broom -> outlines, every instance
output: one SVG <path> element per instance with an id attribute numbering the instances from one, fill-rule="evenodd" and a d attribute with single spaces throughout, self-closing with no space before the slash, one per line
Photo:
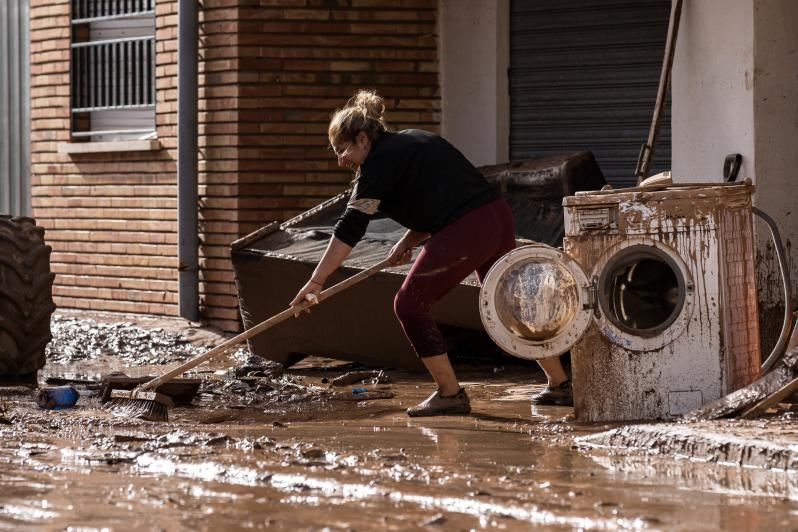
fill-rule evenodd
<path id="1" fill-rule="evenodd" d="M 206 361 L 225 353 L 236 346 L 265 330 L 284 321 L 311 306 L 314 302 L 309 300 L 296 307 L 290 307 L 214 348 L 155 378 L 132 390 L 112 390 L 108 409 L 117 415 L 153 421 L 168 421 L 168 409 L 175 406 L 171 398 L 155 391 L 161 385 Z M 318 303 L 371 276 L 388 266 L 390 262 L 386 259 L 370 267 L 321 292 L 318 297 Z"/>

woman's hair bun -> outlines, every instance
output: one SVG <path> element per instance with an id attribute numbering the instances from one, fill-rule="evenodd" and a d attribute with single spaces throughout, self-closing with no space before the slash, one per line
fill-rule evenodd
<path id="1" fill-rule="evenodd" d="M 371 89 L 361 89 L 347 102 L 347 107 L 356 107 L 362 109 L 367 117 L 377 120 L 382 120 L 385 109 L 384 99 L 377 94 L 375 90 Z"/>
<path id="2" fill-rule="evenodd" d="M 328 138 L 333 145 L 342 140 L 353 141 L 360 131 L 365 132 L 370 141 L 374 141 L 380 134 L 389 130 L 383 116 L 385 111 L 384 99 L 373 89 L 360 89 L 347 102 L 345 107 L 336 111 L 332 117 L 328 129 Z"/>

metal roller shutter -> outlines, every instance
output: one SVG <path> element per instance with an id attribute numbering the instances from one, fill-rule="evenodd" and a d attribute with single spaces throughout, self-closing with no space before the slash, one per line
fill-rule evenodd
<path id="1" fill-rule="evenodd" d="M 30 166 L 30 103 L 29 76 L 30 72 L 29 19 L 28 0 L 0 0 L 0 214 L 20 216 L 30 214 L 30 182 L 29 178 Z"/>
<path id="2" fill-rule="evenodd" d="M 593 151 L 608 181 L 616 187 L 635 184 L 634 172 L 640 147 L 646 141 L 654 107 L 665 45 L 671 4 L 670 0 L 561 0 L 554 2 L 543 0 L 512 0 L 510 77 L 511 107 L 510 147 L 512 160 L 587 150 Z M 670 132 L 670 101 L 668 101 L 663 116 L 650 175 L 670 168 L 671 145 Z"/>

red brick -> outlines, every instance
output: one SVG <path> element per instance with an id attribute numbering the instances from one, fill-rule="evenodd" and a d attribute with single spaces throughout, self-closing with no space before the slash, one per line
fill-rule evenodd
<path id="1" fill-rule="evenodd" d="M 330 113 L 361 86 L 376 87 L 387 100 L 388 117 L 394 127 L 414 126 L 437 130 L 440 121 L 435 0 L 355 0 L 335 3 L 324 0 L 208 0 L 200 12 L 201 43 L 199 121 L 199 183 L 201 228 L 201 310 L 206 320 L 234 331 L 239 327 L 234 277 L 229 258 L 229 242 L 273 220 L 289 217 L 348 187 L 352 176 L 338 168 L 326 147 L 326 128 Z M 54 249 L 52 267 L 56 275 L 56 299 L 60 306 L 98 310 L 176 315 L 176 256 L 177 36 L 177 0 L 156 2 L 156 126 L 163 149 L 156 152 L 96 154 L 70 156 L 58 153 L 58 144 L 69 141 L 69 0 L 31 0 L 32 187 L 33 208 Z"/>

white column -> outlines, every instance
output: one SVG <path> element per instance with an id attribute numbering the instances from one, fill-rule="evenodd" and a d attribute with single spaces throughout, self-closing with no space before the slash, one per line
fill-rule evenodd
<path id="1" fill-rule="evenodd" d="M 439 0 L 439 49 L 442 107 L 442 135 L 459 149 L 477 166 L 507 162 L 509 158 L 509 100 L 507 70 L 509 66 L 509 0 Z"/>
<path id="2" fill-rule="evenodd" d="M 757 191 L 754 203 L 774 218 L 783 234 L 783 239 L 798 243 L 798 2 L 791 0 L 755 0 L 754 35 L 755 78 L 754 83 L 754 126 L 756 159 Z M 798 281 L 798 257 L 793 247 L 792 273 L 793 287 Z"/>
<path id="3" fill-rule="evenodd" d="M 798 2 L 791 0 L 685 0 L 673 69 L 672 102 L 673 175 L 676 182 L 716 182 L 722 180 L 722 165 L 726 154 L 737 153 L 743 154 L 743 166 L 738 179 L 751 178 L 757 187 L 753 203 L 775 219 L 786 245 L 794 296 L 798 300 L 798 252 L 792 244 L 798 241 Z M 763 223 L 757 222 L 757 268 L 763 343 L 766 348 L 773 344 L 781 324 L 781 282 L 768 231 Z"/>
<path id="4" fill-rule="evenodd" d="M 684 2 L 672 73 L 672 171 L 675 182 L 721 182 L 723 175 L 723 163 L 726 156 L 735 152 L 744 155 L 739 179 L 749 177 L 755 180 L 754 109 L 754 77 L 753 22 L 754 0 L 689 0 Z"/>

